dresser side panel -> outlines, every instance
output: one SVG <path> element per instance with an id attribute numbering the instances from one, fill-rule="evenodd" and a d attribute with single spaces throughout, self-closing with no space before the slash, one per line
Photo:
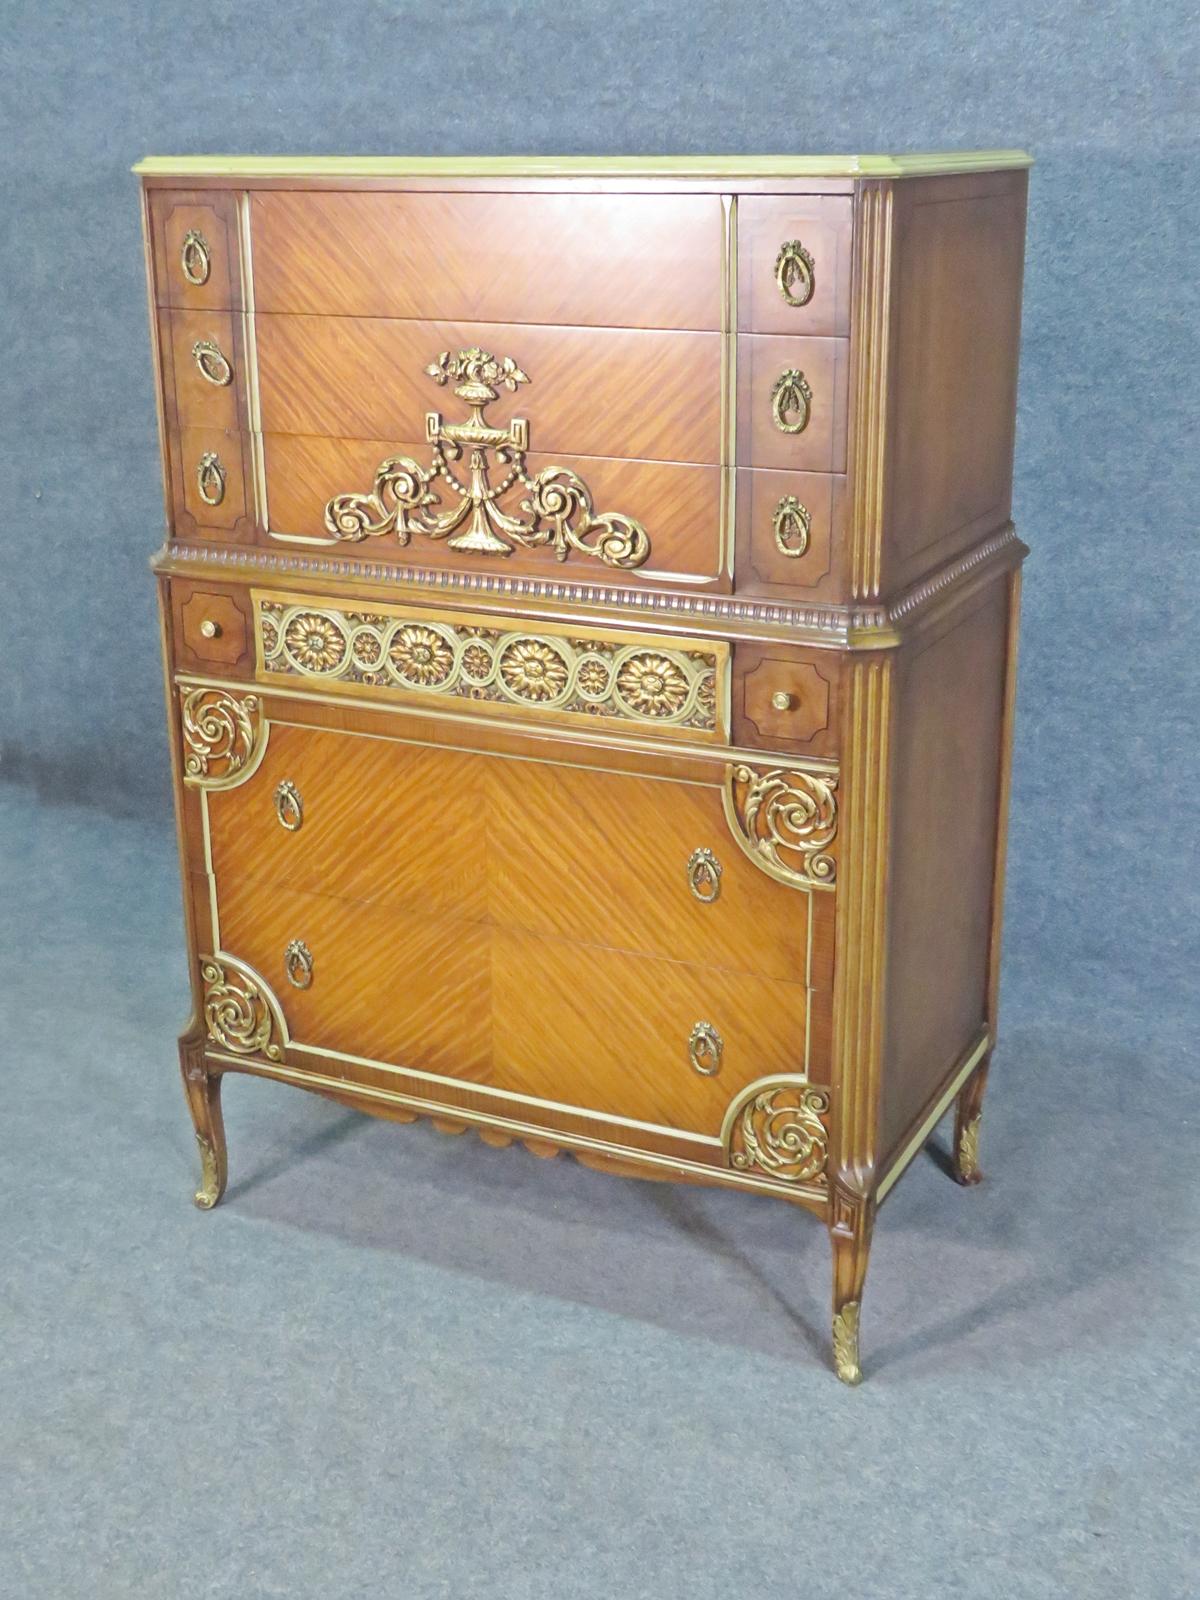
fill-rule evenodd
<path id="1" fill-rule="evenodd" d="M 882 588 L 885 595 L 901 591 L 1005 522 L 1010 517 L 1027 184 L 1024 172 L 926 180 L 895 186 L 895 223 L 887 410 L 886 491 L 882 557 Z"/>
<path id="2" fill-rule="evenodd" d="M 986 1020 L 993 884 L 999 803 L 1007 625 L 1007 586 L 1001 581 L 990 587 L 980 603 L 946 621 L 939 632 L 916 639 L 897 662 L 896 746 L 893 785 L 885 1049 L 879 1152 L 884 1164 L 916 1123 L 965 1050 L 978 1036 Z"/>

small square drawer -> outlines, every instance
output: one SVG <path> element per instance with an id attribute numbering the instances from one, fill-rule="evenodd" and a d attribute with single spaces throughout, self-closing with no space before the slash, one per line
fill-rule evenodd
<path id="1" fill-rule="evenodd" d="M 738 203 L 739 270 L 738 289 L 738 327 L 743 332 L 845 336 L 849 335 L 852 226 L 852 202 L 848 196 L 797 195 L 793 196 L 743 196 Z"/>
<path id="2" fill-rule="evenodd" d="M 838 711 L 840 660 L 834 653 L 746 643 L 735 646 L 732 683 L 732 724 L 735 743 L 745 747 L 809 754 L 823 757 L 836 755 L 838 747 Z"/>
<path id="3" fill-rule="evenodd" d="M 154 265 L 155 295 L 158 305 L 187 309 L 241 309 L 242 301 L 235 195 L 213 191 L 152 191 L 149 200 Z"/>
<path id="4" fill-rule="evenodd" d="M 171 583 L 171 596 L 176 666 L 185 671 L 211 672 L 220 675 L 249 676 L 253 663 L 252 637 L 248 602 L 239 590 L 178 579 Z"/>

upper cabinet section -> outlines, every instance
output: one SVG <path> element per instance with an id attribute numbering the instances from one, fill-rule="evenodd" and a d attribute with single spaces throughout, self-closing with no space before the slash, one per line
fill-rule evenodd
<path id="1" fill-rule="evenodd" d="M 260 312 L 400 319 L 714 331 L 722 327 L 722 262 L 726 232 L 720 196 L 299 191 L 256 191 L 250 194 L 256 309 Z"/>
<path id="2" fill-rule="evenodd" d="M 989 539 L 1008 538 L 1027 157 L 1005 152 L 947 157 L 644 161 L 321 162 L 186 160 L 143 164 L 172 531 L 203 543 L 255 545 L 303 563 L 320 546 L 348 562 L 381 561 L 397 583 L 557 580 L 642 587 L 850 607 L 903 596 Z"/>

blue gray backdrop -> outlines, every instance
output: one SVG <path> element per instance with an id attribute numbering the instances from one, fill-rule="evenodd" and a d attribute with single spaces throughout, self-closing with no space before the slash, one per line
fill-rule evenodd
<path id="1" fill-rule="evenodd" d="M 303 1595 L 726 1597 L 824 1587 L 867 1595 L 1185 1600 L 1199 1555 L 1184 1496 L 1194 1451 L 1197 1212 L 1193 1184 L 1196 946 L 1197 69 L 1194 6 L 1181 0 L 847 5 L 810 0 L 409 4 L 267 0 L 9 0 L 0 27 L 3 206 L 0 509 L 0 855 L 0 1094 L 6 1101 L 0 1187 L 8 1251 L 0 1270 L 0 1540 L 13 1593 L 32 1596 Z M 185 1206 L 192 1145 L 170 1061 L 185 998 L 149 559 L 163 526 L 135 181 L 127 169 L 142 153 L 817 152 L 1014 146 L 1034 151 L 1014 515 L 1028 543 L 1006 954 L 1006 1027 L 988 1104 L 984 1189 L 962 1196 L 927 1162 L 898 1188 L 878 1228 L 864 1317 L 865 1388 L 843 1392 L 825 1370 L 826 1241 L 788 1210 L 717 1193 L 629 1183 L 379 1124 L 254 1081 L 230 1088 L 232 1190 L 211 1219 Z"/>

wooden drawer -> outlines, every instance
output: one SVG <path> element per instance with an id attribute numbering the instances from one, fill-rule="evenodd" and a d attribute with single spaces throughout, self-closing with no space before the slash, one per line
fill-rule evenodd
<path id="1" fill-rule="evenodd" d="M 485 613 L 446 612 L 266 590 L 252 590 L 258 676 L 263 682 L 322 687 L 333 694 L 384 701 L 405 701 L 455 710 L 585 727 L 601 724 L 623 731 L 714 744 L 725 742 L 728 726 L 728 644 L 720 641 L 538 621 L 526 623 Z"/>
<path id="2" fill-rule="evenodd" d="M 738 340 L 738 461 L 752 467 L 785 468 L 809 472 L 842 473 L 846 467 L 849 341 L 841 338 L 807 338 L 772 335 L 741 335 Z"/>
<path id="3" fill-rule="evenodd" d="M 497 383 L 497 399 L 487 403 L 487 424 L 506 430 L 515 416 L 528 421 L 528 448 L 557 455 L 704 463 L 721 461 L 721 341 L 718 333 L 298 316 L 260 314 L 255 318 L 263 431 L 376 440 L 424 438 L 426 413 L 445 410 L 447 421 L 465 421 L 466 405 L 454 394 L 454 381 L 439 385 L 427 370 L 441 354 L 480 348 L 513 361 L 526 379 L 511 388 Z"/>
<path id="4" fill-rule="evenodd" d="M 849 197 L 809 195 L 775 196 L 743 195 L 738 202 L 739 276 L 739 329 L 744 332 L 843 336 L 849 335 L 852 231 L 852 202 Z"/>
<path id="5" fill-rule="evenodd" d="M 160 340 L 164 362 L 164 386 L 168 404 L 168 422 L 178 431 L 193 428 L 226 431 L 237 430 L 245 425 L 243 392 L 240 320 L 228 311 L 189 311 L 169 310 L 160 313 Z"/>
<path id="6" fill-rule="evenodd" d="M 781 589 L 818 599 L 842 598 L 843 540 L 847 496 L 845 476 L 826 473 L 789 472 L 766 469 L 742 469 L 737 478 L 737 511 L 738 529 L 736 585 L 739 592 L 768 593 Z"/>
<path id="7" fill-rule="evenodd" d="M 740 745 L 824 757 L 836 755 L 838 748 L 838 697 L 842 666 L 841 658 L 832 652 L 802 650 L 781 645 L 745 644 L 737 645 L 734 656 L 732 701 L 734 741 Z"/>
<path id="8" fill-rule="evenodd" d="M 630 575 L 642 580 L 660 577 L 716 580 L 722 571 L 721 471 L 718 466 L 556 455 L 530 450 L 525 465 L 530 476 L 558 466 L 574 472 L 585 482 L 598 513 L 615 511 L 638 522 L 646 532 L 648 548 L 645 558 Z M 428 443 L 405 439 L 357 439 L 269 433 L 263 438 L 269 527 L 279 537 L 331 541 L 326 509 L 337 497 L 370 490 L 382 461 L 405 456 L 427 465 L 431 457 Z M 526 550 L 513 540 L 508 554 L 493 564 L 504 572 L 562 576 L 552 544 Z M 408 558 L 428 566 L 461 569 L 467 554 L 416 531 L 408 544 Z M 391 527 L 384 536 L 339 544 L 339 554 L 376 560 L 384 552 L 397 560 L 403 541 Z M 583 560 L 577 552 L 570 561 L 571 577 L 609 582 L 615 569 L 601 560 Z M 520 515 L 525 492 L 519 484 L 504 505 L 511 514 Z M 457 499 L 442 482 L 435 485 L 443 510 Z M 436 405 L 439 395 L 432 385 L 427 402 Z"/>
<path id="9" fill-rule="evenodd" d="M 211 865 L 220 886 L 261 879 L 278 886 L 488 923 L 549 937 L 804 983 L 810 970 L 808 904 L 758 870 L 731 839 L 719 788 L 562 764 L 516 760 L 274 723 L 260 764 L 247 784 L 208 796 Z"/>
<path id="10" fill-rule="evenodd" d="M 259 312 L 499 324 L 512 323 L 701 330 L 720 329 L 724 211 L 717 195 L 677 195 L 390 192 L 326 192 L 310 191 L 259 191 L 250 196 L 257 308 Z M 433 354 L 447 345 L 434 341 Z"/>
<path id="11" fill-rule="evenodd" d="M 184 309 L 240 309 L 243 304 L 236 214 L 237 198 L 233 193 L 210 190 L 152 191 L 149 195 L 149 213 L 156 299 L 159 305 Z"/>
<path id="12" fill-rule="evenodd" d="M 170 588 L 176 664 L 183 671 L 220 673 L 224 675 L 249 676 L 253 663 L 253 646 L 249 604 L 243 590 L 175 579 Z"/>
<path id="13" fill-rule="evenodd" d="M 170 454 L 174 527 L 178 536 L 223 540 L 252 538 L 255 524 L 252 508 L 250 447 L 248 436 L 238 431 L 203 428 L 187 428 L 171 435 Z"/>
<path id="14" fill-rule="evenodd" d="M 383 1064 L 407 1067 L 594 1112 L 716 1135 L 730 1101 L 740 1089 L 764 1075 L 803 1072 L 807 1046 L 808 995 L 804 985 L 592 946 L 421 912 L 281 888 L 263 879 L 245 879 L 218 891 L 221 943 L 265 978 L 281 1005 L 293 1041 Z"/>

